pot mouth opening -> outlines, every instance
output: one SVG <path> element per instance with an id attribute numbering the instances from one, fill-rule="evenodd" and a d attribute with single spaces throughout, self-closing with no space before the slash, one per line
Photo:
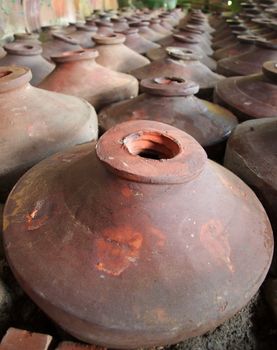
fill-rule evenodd
<path id="1" fill-rule="evenodd" d="M 78 50 L 70 51 L 66 51 L 60 54 L 55 56 L 51 56 L 51 58 L 54 62 L 59 63 L 69 62 L 76 61 L 91 59 L 93 59 L 97 58 L 99 54 L 97 50 L 93 49 L 80 49 Z"/>
<path id="2" fill-rule="evenodd" d="M 160 160 L 171 159 L 180 153 L 181 149 L 178 143 L 169 137 L 157 132 L 151 131 L 139 131 L 129 135 L 123 139 L 124 145 L 130 154 L 151 160 Z"/>
<path id="3" fill-rule="evenodd" d="M 0 71 L 0 79 L 6 77 L 14 72 L 10 71 L 12 70 L 7 69 L 6 70 Z"/>
<path id="4" fill-rule="evenodd" d="M 202 56 L 196 52 L 192 50 L 188 49 L 184 49 L 179 47 L 168 47 L 167 46 L 166 51 L 169 56 L 170 57 L 174 59 L 188 61 L 194 61 L 201 60 L 202 58 Z"/>

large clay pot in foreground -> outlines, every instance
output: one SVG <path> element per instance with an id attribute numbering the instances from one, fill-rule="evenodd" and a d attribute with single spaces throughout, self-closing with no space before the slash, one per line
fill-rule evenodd
<path id="1" fill-rule="evenodd" d="M 260 199 L 266 210 L 272 225 L 273 232 L 277 234 L 277 152 L 277 118 L 268 118 L 259 120 L 250 120 L 239 125 L 235 130 L 228 142 L 226 152 L 224 165 L 236 174 L 252 188 Z M 277 276 L 277 247 L 275 247 L 275 252 L 272 267 L 272 272 Z"/>
<path id="2" fill-rule="evenodd" d="M 214 95 L 214 101 L 226 107 L 235 113 L 238 118 L 242 121 L 250 119 L 273 117 L 277 117 L 277 61 L 270 61 L 263 64 L 262 73 L 241 77 L 230 77 L 218 83 L 215 88 Z"/>
<path id="3" fill-rule="evenodd" d="M 263 63 L 268 61 L 277 60 L 277 39 L 275 40 L 258 40 L 253 48 L 246 52 L 240 55 L 233 57 L 226 58 L 218 61 L 217 66 L 217 72 L 226 76 L 237 76 L 242 75 L 242 76 L 259 73 L 261 71 Z"/>
<path id="4" fill-rule="evenodd" d="M 16 278 L 27 293 L 54 321 L 72 335 L 89 343 L 100 344 L 111 348 L 128 349 L 175 343 L 189 337 L 196 336 L 216 327 L 241 309 L 257 291 L 265 277 L 271 262 L 273 246 L 272 231 L 264 209 L 253 192 L 236 176 L 221 166 L 207 159 L 204 150 L 192 137 L 180 130 L 165 124 L 149 121 L 133 121 L 118 125 L 103 135 L 95 148 L 92 144 L 80 146 L 54 156 L 42 162 L 26 174 L 17 184 L 10 195 L 4 211 L 4 241 L 7 258 Z"/>
<path id="5" fill-rule="evenodd" d="M 161 46 L 158 44 L 153 42 L 146 39 L 138 34 L 138 29 L 136 28 L 130 28 L 126 31 L 122 32 L 125 36 L 126 37 L 126 41 L 124 42 L 124 46 L 125 45 L 136 52 L 140 54 L 144 54 L 148 52 L 151 49 L 159 48 Z"/>
<path id="6" fill-rule="evenodd" d="M 102 110 L 99 115 L 99 124 L 102 129 L 106 131 L 117 124 L 130 120 L 144 119 L 153 120 L 170 124 L 186 132 L 196 139 L 207 151 L 209 158 L 216 159 L 223 157 L 225 146 L 225 142 L 232 130 L 237 124 L 237 120 L 234 115 L 224 108 L 194 96 L 199 90 L 199 86 L 195 83 L 178 78 L 168 77 L 146 79 L 141 81 L 141 89 L 144 93 L 135 98 L 117 103 L 107 107 Z"/>
<path id="7" fill-rule="evenodd" d="M 76 98 L 46 91 L 33 87 L 28 83 L 31 79 L 31 71 L 27 68 L 11 66 L 6 67 L 0 67 L 0 110 L 1 120 L 0 137 L 1 141 L 0 148 L 0 195 L 1 199 L 7 196 L 10 190 L 22 174 L 36 163 L 52 154 L 75 145 L 97 139 L 98 129 L 96 112 L 87 102 Z"/>
<path id="8" fill-rule="evenodd" d="M 131 72 L 131 74 L 140 80 L 150 78 L 162 77 L 165 76 L 170 77 L 172 76 L 196 82 L 200 87 L 199 95 L 205 97 L 209 97 L 212 95 L 214 87 L 218 81 L 224 79 L 224 77 L 211 71 L 209 68 L 202 64 L 199 60 L 201 58 L 198 54 L 188 50 L 176 47 L 169 47 L 166 49 L 167 57 L 153 62 L 143 67 Z"/>
<path id="9" fill-rule="evenodd" d="M 108 36 L 95 35 L 93 40 L 97 43 L 95 49 L 99 52 L 99 56 L 96 58 L 96 62 L 107 68 L 120 72 L 127 73 L 133 70 L 145 66 L 151 62 L 145 57 L 139 54 L 128 47 L 124 45 L 125 40 L 125 36 L 121 34 L 112 34 Z"/>
<path id="10" fill-rule="evenodd" d="M 0 61 L 0 66 L 7 66 L 11 65 L 20 66 L 24 66 L 30 68 L 32 72 L 32 78 L 30 83 L 35 86 L 39 84 L 44 78 L 52 72 L 55 67 L 54 65 L 46 60 L 41 56 L 42 52 L 42 48 L 37 44 L 33 43 L 15 42 L 4 45 L 4 47 L 7 53 Z"/>
<path id="11" fill-rule="evenodd" d="M 94 59 L 98 57 L 98 52 L 92 49 L 82 50 L 71 52 L 66 52 L 60 56 L 52 57 L 56 64 L 56 68 L 40 85 L 41 88 L 83 98 L 89 102 L 97 109 L 101 108 L 111 103 L 137 96 L 138 92 L 138 81 L 133 77 L 123 73 L 113 71 L 96 63 Z"/>

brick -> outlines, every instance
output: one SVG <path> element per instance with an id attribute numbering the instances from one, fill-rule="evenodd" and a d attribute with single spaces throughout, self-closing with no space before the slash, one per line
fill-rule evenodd
<path id="1" fill-rule="evenodd" d="M 51 336 L 44 334 L 37 333 L 33 333 L 23 330 L 13 328 L 9 328 L 0 345 L 0 350 L 47 350 L 52 340 Z"/>
<path id="2" fill-rule="evenodd" d="M 89 345 L 77 343 L 69 342 L 61 342 L 56 350 L 107 350 L 106 348 L 98 346 L 93 345 Z"/>

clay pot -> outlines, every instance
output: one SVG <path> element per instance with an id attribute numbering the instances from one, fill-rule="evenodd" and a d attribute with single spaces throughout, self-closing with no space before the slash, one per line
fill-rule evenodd
<path id="1" fill-rule="evenodd" d="M 53 34 L 58 34 L 66 36 L 70 36 L 72 33 L 76 31 L 76 29 L 75 25 L 66 26 L 58 25 L 48 25 L 50 26 L 45 26 L 41 27 L 40 40 L 43 43 L 53 39 Z"/>
<path id="2" fill-rule="evenodd" d="M 277 61 L 273 61 L 263 64 L 263 73 L 242 77 L 232 77 L 224 80 L 218 83 L 215 89 L 214 101 L 226 107 L 235 113 L 236 116 L 242 121 L 255 118 L 277 117 Z"/>
<path id="3" fill-rule="evenodd" d="M 52 34 L 52 40 L 43 43 L 43 56 L 50 61 L 52 56 L 56 56 L 61 54 L 64 52 L 73 51 L 82 49 L 82 47 L 78 44 L 77 40 L 73 39 L 70 35 L 66 35 L 56 33 Z"/>
<path id="4" fill-rule="evenodd" d="M 111 21 L 113 25 L 113 30 L 116 31 L 121 32 L 125 31 L 129 29 L 129 25 L 127 19 L 120 17 L 122 18 L 111 18 Z"/>
<path id="5" fill-rule="evenodd" d="M 39 84 L 44 78 L 52 72 L 55 66 L 51 63 L 46 60 L 41 56 L 42 52 L 41 45 L 22 42 L 15 42 L 4 45 L 5 50 L 8 54 L 0 60 L 0 66 L 9 66 L 7 65 L 24 66 L 30 68 L 32 72 L 32 78 L 30 83 L 35 86 Z"/>
<path id="6" fill-rule="evenodd" d="M 277 41 L 275 40 L 270 41 L 266 40 L 258 40 L 253 48 L 248 51 L 247 52 L 237 56 L 223 59 L 219 61 L 217 65 L 217 72 L 226 76 L 234 76 L 255 74 L 261 72 L 262 67 L 263 63 L 273 60 L 277 60 Z"/>
<path id="7" fill-rule="evenodd" d="M 114 33 L 113 25 L 114 24 L 109 21 L 105 21 L 97 20 L 94 22 L 98 29 L 97 34 L 104 35 L 110 35 Z"/>
<path id="8" fill-rule="evenodd" d="M 15 276 L 28 295 L 58 324 L 70 334 L 89 343 L 100 344 L 109 348 L 130 349 L 175 343 L 189 337 L 196 336 L 216 327 L 241 309 L 256 293 L 265 277 L 271 262 L 273 247 L 272 230 L 264 209 L 253 192 L 236 176 L 221 166 L 207 159 L 204 150 L 192 137 L 180 130 L 168 125 L 151 121 L 134 121 L 121 124 L 105 133 L 95 147 L 90 143 L 53 156 L 32 169 L 17 184 L 10 195 L 4 211 L 4 243 L 7 258 Z"/>
<path id="9" fill-rule="evenodd" d="M 162 39 L 163 37 L 163 35 L 162 34 L 155 31 L 150 28 L 149 27 L 149 22 L 145 21 L 141 22 L 135 22 L 129 23 L 130 27 L 135 28 L 137 28 L 139 31 L 139 35 L 150 41 L 156 42 Z"/>
<path id="10" fill-rule="evenodd" d="M 237 43 L 215 51 L 213 55 L 213 59 L 220 60 L 225 58 L 237 56 L 247 52 L 254 47 L 252 46 L 255 45 L 256 41 L 260 39 L 260 36 L 248 35 L 237 36 Z"/>
<path id="11" fill-rule="evenodd" d="M 55 69 L 40 85 L 41 88 L 84 98 L 94 106 L 97 110 L 108 104 L 137 96 L 138 92 L 138 81 L 133 77 L 126 74 L 113 71 L 96 63 L 94 59 L 98 57 L 98 51 L 91 49 L 75 51 L 76 52 L 68 52 L 52 58 L 57 65 Z"/>
<path id="12" fill-rule="evenodd" d="M 172 34 L 172 32 L 168 30 L 161 26 L 160 21 L 161 23 L 160 19 L 151 19 L 150 22 L 149 28 L 159 33 L 164 37 L 168 36 Z"/>
<path id="13" fill-rule="evenodd" d="M 186 27 L 182 29 L 177 33 L 185 37 L 190 37 L 196 41 L 199 45 L 206 55 L 212 55 L 213 53 L 213 49 L 212 51 L 210 44 L 211 46 L 210 40 L 206 37 L 204 36 L 202 32 L 189 27 Z"/>
<path id="14" fill-rule="evenodd" d="M 1 199 L 5 198 L 20 176 L 35 164 L 50 155 L 74 145 L 97 139 L 98 130 L 97 117 L 93 108 L 86 102 L 76 98 L 45 91 L 31 86 L 29 82 L 31 79 L 31 72 L 28 68 L 15 66 L 7 66 L 5 67 L 0 67 L 0 105 L 1 123 L 0 136 L 1 140 L 0 151 L 0 193 Z"/>
<path id="15" fill-rule="evenodd" d="M 153 62 L 143 67 L 131 72 L 131 74 L 140 80 L 148 78 L 162 77 L 165 76 L 171 77 L 172 76 L 196 82 L 200 87 L 199 96 L 208 97 L 212 95 L 213 89 L 216 83 L 224 78 L 224 77 L 213 72 L 198 60 L 202 57 L 195 53 L 184 49 L 173 47 L 166 48 L 167 57 Z"/>
<path id="16" fill-rule="evenodd" d="M 95 46 L 95 42 L 93 41 L 93 37 L 96 33 L 97 31 L 97 27 L 95 26 L 90 26 L 83 24 L 79 24 L 79 23 L 75 25 L 77 30 L 69 36 L 72 38 L 77 41 L 78 44 L 83 48 L 91 48 Z"/>
<path id="17" fill-rule="evenodd" d="M 99 56 L 96 60 L 96 62 L 107 68 L 117 71 L 125 73 L 130 72 L 130 71 L 144 66 L 151 62 L 145 57 L 141 55 L 124 45 L 125 40 L 125 36 L 121 34 L 112 34 L 108 36 L 95 35 L 94 40 L 96 43 L 96 49 L 99 53 Z"/>
<path id="18" fill-rule="evenodd" d="M 134 28 L 131 28 L 121 33 L 125 35 L 125 39 L 124 45 L 128 47 L 134 51 L 140 54 L 144 54 L 148 52 L 151 49 L 158 48 L 161 46 L 156 43 L 150 41 L 146 39 L 138 34 L 138 29 Z"/>
<path id="19" fill-rule="evenodd" d="M 211 70 L 215 71 L 217 67 L 216 65 L 216 61 L 210 57 L 206 55 L 199 45 L 199 41 L 185 37 L 181 35 L 174 35 L 169 38 L 166 46 L 158 49 L 152 49 L 148 51 L 146 56 L 152 61 L 164 59 L 167 55 L 167 47 L 171 46 L 172 47 L 180 48 L 184 49 L 188 52 L 193 52 L 198 54 L 200 62 L 201 62 Z"/>
<path id="20" fill-rule="evenodd" d="M 252 187 L 264 206 L 270 219 L 273 231 L 277 233 L 277 180 L 276 176 L 277 170 L 276 156 L 277 142 L 277 118 L 268 118 L 259 120 L 250 120 L 239 125 L 235 130 L 228 142 L 226 152 L 224 165 L 236 174 L 251 187 Z M 275 252 L 271 271 L 277 276 L 277 252 L 275 247 Z"/>
<path id="21" fill-rule="evenodd" d="M 146 79 L 141 81 L 141 89 L 144 93 L 135 98 L 114 104 L 103 109 L 99 115 L 99 124 L 102 129 L 106 131 L 115 125 L 128 120 L 145 119 L 153 120 L 163 122 L 179 128 L 194 137 L 207 151 L 209 158 L 218 159 L 224 156 L 225 142 L 232 130 L 237 124 L 237 120 L 234 115 L 222 107 L 198 98 L 194 96 L 199 90 L 199 86 L 195 83 L 172 77 L 161 77 L 163 78 Z"/>

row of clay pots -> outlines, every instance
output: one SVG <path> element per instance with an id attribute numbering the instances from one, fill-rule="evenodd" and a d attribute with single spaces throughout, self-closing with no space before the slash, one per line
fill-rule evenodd
<path id="1" fill-rule="evenodd" d="M 104 46 L 103 55 L 109 68 L 97 63 L 98 51 L 93 49 L 64 52 L 53 57 L 57 67 L 36 88 L 29 85 L 30 72 L 27 68 L 6 67 L 0 69 L 0 108 L 6 108 L 3 113 L 12 129 L 2 139 L 12 140 L 13 144 L 7 142 L 4 149 L 8 156 L 0 164 L 8 164 L 22 154 L 21 174 L 35 163 L 53 153 L 62 151 L 44 160 L 30 170 L 19 180 L 9 196 L 4 213 L 4 244 L 9 263 L 17 279 L 29 296 L 60 326 L 74 336 L 84 341 L 114 348 L 126 349 L 170 344 L 211 330 L 233 315 L 245 305 L 258 290 L 270 267 L 273 251 L 272 229 L 266 213 L 256 196 L 240 179 L 225 168 L 208 159 L 205 151 L 189 132 L 208 150 L 217 144 L 221 146 L 237 123 L 236 117 L 225 109 L 194 96 L 194 93 L 211 99 L 214 87 L 224 81 L 224 77 L 214 73 L 198 60 L 200 54 L 181 47 L 167 48 L 165 57 L 138 68 L 130 68 L 131 76 L 111 69 L 123 70 L 131 63 L 127 61 L 120 67 L 119 52 L 124 48 L 114 49 L 114 56 L 109 57 Z M 205 15 L 198 11 L 192 11 L 180 21 L 180 27 L 200 28 L 205 50 L 209 49 L 212 30 Z M 90 105 L 77 97 L 81 97 L 99 109 L 106 106 L 99 114 L 101 129 L 107 130 L 97 143 L 91 142 L 66 150 L 69 136 L 73 144 L 94 140 L 98 136 L 95 132 L 96 113 Z M 123 36 L 112 33 L 99 38 L 104 41 L 119 40 Z M 50 145 L 56 144 L 55 133 L 64 144 L 52 151 Z M 181 17 L 177 11 L 172 18 L 172 25 L 177 25 Z M 136 78 L 140 80 L 144 94 L 137 97 L 138 85 Z M 15 149 L 13 139 L 26 142 Z M 36 161 L 32 157 L 37 151 L 48 152 L 44 155 L 38 153 Z M 109 104 L 132 97 L 134 98 L 114 105 Z M 266 79 L 272 68 L 266 65 Z M 51 128 L 55 129 L 54 137 L 47 131 Z M 73 130 L 79 135 L 75 140 L 72 136 Z M 23 125 L 16 124 L 19 115 Z M 75 123 L 68 126 L 66 118 Z M 157 122 L 164 121 L 175 126 Z"/>

